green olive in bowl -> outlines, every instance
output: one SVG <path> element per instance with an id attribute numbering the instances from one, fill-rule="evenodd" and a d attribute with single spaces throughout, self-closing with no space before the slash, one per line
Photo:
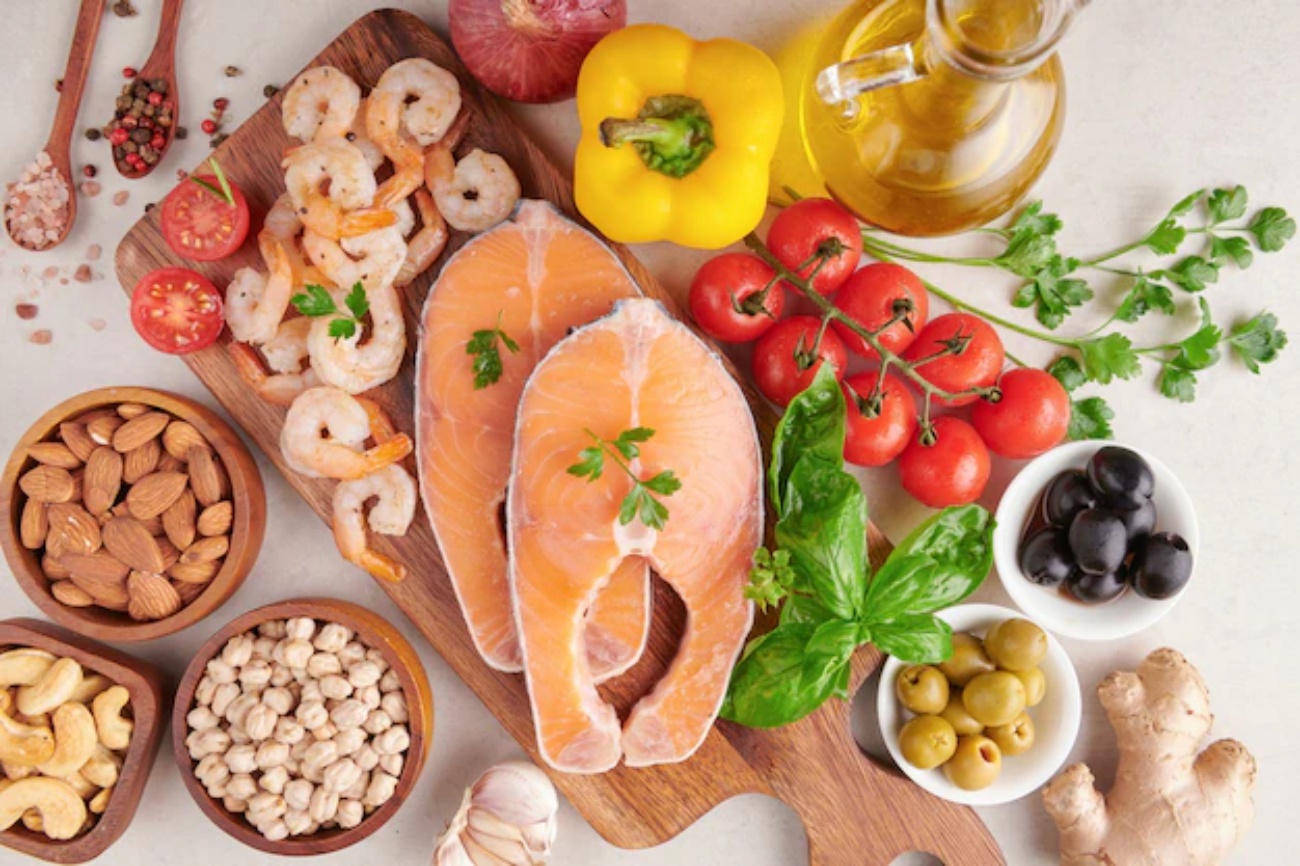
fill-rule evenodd
<path id="1" fill-rule="evenodd" d="M 1026 695 L 1024 686 L 1014 674 L 1001 670 L 977 675 L 962 691 L 964 709 L 976 720 L 988 727 L 1008 724 L 1023 712 L 1026 706 Z"/>
<path id="2" fill-rule="evenodd" d="M 925 665 L 912 665 L 902 671 L 897 678 L 895 686 L 898 699 L 907 710 L 920 715 L 940 713 L 949 701 L 949 685 L 947 680 L 938 669 Z"/>
<path id="3" fill-rule="evenodd" d="M 1047 636 L 1043 629 L 1031 622 L 1022 618 L 1013 618 L 1001 622 L 991 628 L 985 636 L 983 644 L 988 657 L 1000 668 L 1014 672 L 1025 671 L 1035 667 L 1045 658 L 1048 648 Z"/>
<path id="4" fill-rule="evenodd" d="M 984 725 L 975 719 L 965 710 L 961 690 L 955 688 L 951 690 L 949 700 L 947 705 L 940 714 L 953 728 L 958 735 L 964 736 L 980 734 L 984 732 Z"/>
<path id="5" fill-rule="evenodd" d="M 951 725 L 939 716 L 931 715 L 915 716 L 905 724 L 899 734 L 899 746 L 905 760 L 914 767 L 925 770 L 942 765 L 952 757 L 957 746 L 957 737 Z"/>
<path id="6" fill-rule="evenodd" d="M 959 633 L 952 636 L 952 656 L 937 667 L 953 686 L 965 687 L 975 676 L 996 670 L 996 666 L 986 653 L 983 645 L 979 638 L 965 633 Z"/>
<path id="7" fill-rule="evenodd" d="M 959 788 L 969 791 L 980 790 L 994 783 L 1000 774 L 1002 761 L 1000 749 L 994 741 L 982 735 L 961 736 L 952 757 L 943 766 L 944 773 L 950 782 Z"/>
<path id="8" fill-rule="evenodd" d="M 1025 671 L 1014 672 L 1016 677 L 1021 680 L 1026 692 L 1026 707 L 1034 707 L 1041 703 L 1046 694 L 1046 680 L 1041 668 L 1035 667 Z"/>
<path id="9" fill-rule="evenodd" d="M 985 734 L 996 743 L 1004 755 L 1015 756 L 1025 753 L 1033 746 L 1035 738 L 1035 731 L 1033 722 L 1028 713 L 1023 712 L 1007 725 L 990 727 L 985 730 Z"/>

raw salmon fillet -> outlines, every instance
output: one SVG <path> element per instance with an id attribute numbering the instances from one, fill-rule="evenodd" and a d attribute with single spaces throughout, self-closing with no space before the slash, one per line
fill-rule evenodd
<path id="1" fill-rule="evenodd" d="M 417 364 L 417 452 L 422 498 L 476 648 L 490 666 L 506 672 L 523 669 L 511 603 L 502 520 L 520 393 L 537 363 L 569 330 L 608 314 L 617 300 L 640 295 L 637 286 L 615 255 L 591 234 L 562 216 L 547 202 L 525 200 L 512 219 L 472 239 L 447 262 L 428 294 L 422 317 L 422 336 Z M 593 671 L 600 680 L 623 672 L 640 657 L 649 628 L 650 580 L 645 564 L 628 561 L 590 611 L 587 650 Z M 498 382 L 477 390 L 467 343 L 476 331 L 496 328 L 497 324 L 520 348 L 516 354 L 498 343 L 503 371 Z"/>
<path id="2" fill-rule="evenodd" d="M 612 315 L 577 331 L 557 346 L 533 373 L 521 400 L 508 507 L 512 588 L 540 753 L 550 766 L 565 772 L 597 773 L 609 770 L 623 758 L 630 767 L 683 761 L 701 745 L 719 710 L 732 670 L 753 621 L 752 605 L 743 597 L 754 553 L 763 531 L 761 454 L 752 415 L 742 391 L 714 353 L 653 300 L 621 301 Z M 625 725 L 598 693 L 584 647 L 584 611 L 629 564 L 645 561 L 672 587 L 684 602 L 689 620 L 678 653 L 660 682 L 635 705 Z M 607 456 L 603 475 L 594 481 L 566 472 L 592 442 L 587 430 L 610 441 L 627 429 L 644 426 L 655 431 L 630 466 L 641 480 L 671 468 L 683 486 L 662 500 L 670 512 L 662 532 L 636 521 L 620 526 L 618 509 L 633 483 Z"/>

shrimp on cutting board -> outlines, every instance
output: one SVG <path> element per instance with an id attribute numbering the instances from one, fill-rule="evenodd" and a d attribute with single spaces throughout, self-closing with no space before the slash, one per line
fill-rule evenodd
<path id="1" fill-rule="evenodd" d="M 513 213 L 520 200 L 521 188 L 518 179 L 506 161 L 499 154 L 488 153 L 476 148 L 456 162 L 450 148 L 438 144 L 425 152 L 425 181 L 442 216 L 451 227 L 462 231 L 482 232 L 500 223 Z"/>
<path id="2" fill-rule="evenodd" d="M 286 187 L 304 225 L 312 231 L 330 238 L 354 237 L 394 225 L 398 216 L 386 207 L 374 207 L 378 186 L 374 175 L 361 151 L 345 139 L 339 138 L 312 142 L 290 150 L 283 160 Z"/>
<path id="3" fill-rule="evenodd" d="M 303 237 L 303 248 L 309 260 L 334 285 L 350 288 L 359 282 L 367 291 L 392 284 L 407 258 L 407 245 L 396 226 L 356 237 L 335 240 L 308 230 Z"/>
<path id="4" fill-rule="evenodd" d="M 407 286 L 432 265 L 445 248 L 449 237 L 447 224 L 434 202 L 428 190 L 421 188 L 413 193 L 422 226 L 408 241 L 406 256 L 394 279 L 394 284 L 399 287 Z"/>
<path id="5" fill-rule="evenodd" d="M 312 368 L 322 382 L 353 395 L 362 393 L 390 381 L 399 371 L 407 345 L 405 324 L 399 293 L 390 283 L 366 290 L 370 323 L 357 328 L 352 337 L 336 337 L 330 333 L 331 317 L 319 317 L 312 323 L 307 342 Z M 343 308 L 343 291 L 334 292 L 336 304 Z"/>
<path id="6" fill-rule="evenodd" d="M 345 480 L 360 478 L 404 458 L 412 452 L 412 441 L 403 433 L 387 438 L 392 426 L 375 420 L 367 406 L 342 390 L 327 385 L 306 390 L 293 401 L 286 416 L 280 439 L 281 452 L 289 467 L 308 477 L 327 477 Z M 371 437 L 384 440 L 364 451 L 364 442 Z"/>
<path id="7" fill-rule="evenodd" d="M 228 351 L 242 379 L 264 400 L 275 405 L 289 405 L 304 391 L 322 384 L 314 371 L 303 363 L 308 358 L 307 339 L 313 320 L 305 316 L 282 322 L 274 337 L 260 346 L 260 352 L 248 343 L 234 342 L 229 344 Z"/>
<path id="8" fill-rule="evenodd" d="M 392 464 L 358 479 L 340 481 L 335 490 L 333 500 L 333 533 L 339 550 L 343 557 L 380 579 L 393 582 L 403 580 L 408 572 L 405 566 L 382 554 L 370 549 L 366 525 L 372 532 L 392 536 L 405 534 L 414 518 L 417 496 L 415 483 L 408 471 L 398 464 Z M 368 514 L 365 506 L 373 501 Z"/>
<path id="9" fill-rule="evenodd" d="M 376 201 L 385 205 L 408 196 L 420 186 L 425 154 L 423 149 L 444 139 L 460 112 L 462 101 L 459 83 L 452 73 L 423 58 L 411 58 L 392 65 L 382 75 L 369 96 L 366 114 L 366 135 L 394 164 L 394 174 L 380 188 Z"/>
<path id="10" fill-rule="evenodd" d="M 361 89 L 349 76 L 333 66 L 321 66 L 303 71 L 286 90 L 281 105 L 282 120 L 286 133 L 306 143 L 320 139 L 342 138 L 352 129 L 361 104 Z"/>
<path id="11" fill-rule="evenodd" d="M 283 242 L 271 238 L 263 250 L 271 255 L 268 264 L 270 272 L 268 277 L 251 268 L 240 268 L 227 289 L 225 308 L 226 319 L 235 340 L 246 343 L 262 344 L 274 338 L 290 302 L 296 283 L 292 261 Z"/>

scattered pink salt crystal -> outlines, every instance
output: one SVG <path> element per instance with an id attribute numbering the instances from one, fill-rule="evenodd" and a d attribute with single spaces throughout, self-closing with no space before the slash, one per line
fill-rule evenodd
<path id="1" fill-rule="evenodd" d="M 92 270 L 88 264 L 81 264 L 76 270 L 73 276 L 74 280 L 81 283 L 89 283 L 92 279 Z"/>
<path id="2" fill-rule="evenodd" d="M 102 256 L 102 247 L 98 244 L 93 244 L 88 247 L 85 255 L 86 261 L 96 261 Z"/>
<path id="3" fill-rule="evenodd" d="M 117 206 L 123 206 L 129 199 L 129 191 L 125 190 L 120 190 L 112 195 L 112 203 Z"/>
<path id="4" fill-rule="evenodd" d="M 43 272 L 43 277 L 47 279 L 53 279 L 59 275 L 59 270 L 57 266 L 47 266 Z"/>
<path id="5" fill-rule="evenodd" d="M 46 345 L 50 343 L 53 337 L 52 332 L 48 329 L 40 329 L 30 333 L 29 342 L 39 345 Z"/>
<path id="6" fill-rule="evenodd" d="M 94 331 L 101 331 L 105 329 L 106 325 L 106 321 L 101 318 L 94 318 L 89 320 L 88 319 L 88 324 Z"/>
<path id="7" fill-rule="evenodd" d="M 80 191 L 85 195 L 92 198 L 98 196 L 102 190 L 102 185 L 97 181 L 84 181 L 79 186 Z"/>
<path id="8" fill-rule="evenodd" d="M 19 303 L 15 305 L 15 310 L 18 317 L 23 320 L 28 320 L 32 319 L 38 314 L 39 310 L 37 305 L 29 303 Z"/>

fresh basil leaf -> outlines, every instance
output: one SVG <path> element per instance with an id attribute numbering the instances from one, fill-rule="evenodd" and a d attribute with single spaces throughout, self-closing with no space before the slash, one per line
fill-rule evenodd
<path id="1" fill-rule="evenodd" d="M 805 652 L 812 654 L 821 654 L 831 656 L 850 656 L 861 642 L 861 629 L 858 623 L 839 619 L 834 619 L 819 624 L 805 647 Z"/>
<path id="2" fill-rule="evenodd" d="M 844 674 L 856 645 L 824 638 L 821 644 L 838 652 L 808 652 L 808 645 L 821 627 L 797 621 L 781 625 L 750 643 L 733 672 L 728 692 L 721 709 L 721 717 L 754 728 L 772 728 L 797 721 L 815 710 L 831 696 L 844 691 L 846 686 Z"/>
<path id="3" fill-rule="evenodd" d="M 952 655 L 952 629 L 946 622 L 931 614 L 900 616 L 888 622 L 875 624 L 871 628 L 872 641 L 882 652 L 912 664 L 936 664 L 949 660 Z"/>
<path id="4" fill-rule="evenodd" d="M 842 469 L 842 457 L 830 462 L 815 454 L 807 454 L 798 461 L 790 474 L 786 495 L 786 513 L 776 525 L 775 538 L 780 548 L 789 551 L 797 586 L 812 591 L 823 604 L 841 618 L 854 620 L 861 612 L 865 590 L 867 562 L 866 543 L 867 503 L 859 482 Z"/>
<path id="5" fill-rule="evenodd" d="M 791 401 L 776 429 L 773 440 L 771 464 L 769 475 L 770 495 L 776 514 L 781 517 L 788 513 L 787 490 L 790 475 L 800 458 L 814 454 L 829 462 L 841 464 L 845 437 L 845 406 L 844 397 L 835 374 L 830 365 L 823 363 L 809 386 Z"/>
<path id="6" fill-rule="evenodd" d="M 835 614 L 817 599 L 811 595 L 793 594 L 788 596 L 781 610 L 780 620 L 782 624 L 789 622 L 802 623 L 817 625 L 836 618 Z"/>
<path id="7" fill-rule="evenodd" d="M 867 594 L 864 621 L 870 624 L 892 621 L 903 615 L 932 613 L 957 603 L 976 590 L 992 568 L 992 534 L 994 522 L 988 510 L 976 505 L 947 508 L 925 521 L 898 545 L 871 581 Z"/>

